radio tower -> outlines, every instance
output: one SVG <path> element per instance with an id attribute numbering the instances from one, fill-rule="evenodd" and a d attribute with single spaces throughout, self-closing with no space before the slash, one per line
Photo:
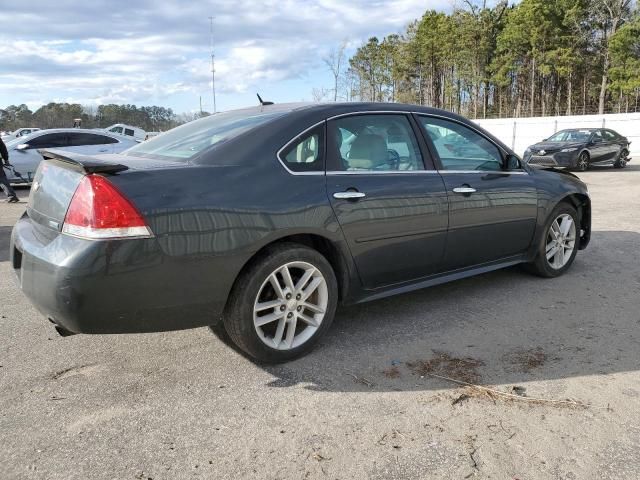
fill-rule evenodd
<path id="1" fill-rule="evenodd" d="M 217 113 L 216 105 L 215 82 L 215 58 L 214 54 L 213 31 L 213 22 L 214 16 L 209 17 L 210 23 L 210 39 L 211 61 L 212 85 L 213 112 L 213 113 Z"/>

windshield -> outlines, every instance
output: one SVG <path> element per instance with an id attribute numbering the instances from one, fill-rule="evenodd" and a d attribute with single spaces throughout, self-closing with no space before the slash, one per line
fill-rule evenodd
<path id="1" fill-rule="evenodd" d="M 548 139 L 548 141 L 555 142 L 584 142 L 588 141 L 592 133 L 590 130 L 564 130 L 566 131 L 561 131 L 555 134 Z"/>
<path id="2" fill-rule="evenodd" d="M 249 109 L 216 114 L 185 124 L 137 145 L 125 151 L 124 155 L 149 157 L 170 160 L 187 161 L 207 149 L 213 146 L 229 140 L 255 127 L 285 114 L 287 111 L 267 112 L 262 112 L 256 109 Z"/>

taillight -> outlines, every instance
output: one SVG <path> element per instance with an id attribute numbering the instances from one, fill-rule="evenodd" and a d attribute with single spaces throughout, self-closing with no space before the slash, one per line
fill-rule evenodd
<path id="1" fill-rule="evenodd" d="M 72 198 L 66 214 L 62 230 L 65 233 L 76 236 L 91 239 L 107 239 L 129 237 L 150 237 L 152 234 L 138 210 L 103 176 L 92 174 L 83 177 Z"/>

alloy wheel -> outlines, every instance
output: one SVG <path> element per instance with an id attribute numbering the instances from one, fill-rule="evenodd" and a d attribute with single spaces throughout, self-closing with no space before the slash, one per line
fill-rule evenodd
<path id="1" fill-rule="evenodd" d="M 572 216 L 566 213 L 558 216 L 552 223 L 548 231 L 545 252 L 547 261 L 552 268 L 558 270 L 564 267 L 570 260 L 576 245 L 576 233 L 577 231 L 575 222 Z"/>
<path id="2" fill-rule="evenodd" d="M 579 157 L 578 161 L 577 166 L 580 171 L 585 171 L 587 170 L 589 166 L 588 159 L 588 155 L 584 153 L 582 153 Z"/>
<path id="3" fill-rule="evenodd" d="M 626 158 L 627 160 L 628 152 L 624 150 L 620 152 L 618 159 L 615 165 L 618 168 L 623 168 L 625 167 L 627 163 Z"/>
<path id="4" fill-rule="evenodd" d="M 329 298 L 327 283 L 320 270 L 310 263 L 298 261 L 285 264 L 273 271 L 261 285 L 253 307 L 253 314 L 254 326 L 259 337 L 267 346 L 279 350 L 288 350 L 296 348 L 308 341 L 319 328 L 325 316 Z"/>

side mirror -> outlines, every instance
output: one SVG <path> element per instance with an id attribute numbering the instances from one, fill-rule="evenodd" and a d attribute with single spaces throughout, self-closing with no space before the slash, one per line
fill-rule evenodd
<path id="1" fill-rule="evenodd" d="M 592 144 L 601 143 L 602 141 L 602 139 L 598 137 L 594 137 L 591 141 Z"/>
<path id="2" fill-rule="evenodd" d="M 16 146 L 16 150 L 23 151 L 29 148 L 29 144 L 25 143 L 24 144 L 20 144 Z"/>
<path id="3" fill-rule="evenodd" d="M 521 168 L 521 166 L 520 159 L 516 156 L 512 154 L 507 154 L 504 161 L 505 169 L 506 171 L 517 170 Z"/>

